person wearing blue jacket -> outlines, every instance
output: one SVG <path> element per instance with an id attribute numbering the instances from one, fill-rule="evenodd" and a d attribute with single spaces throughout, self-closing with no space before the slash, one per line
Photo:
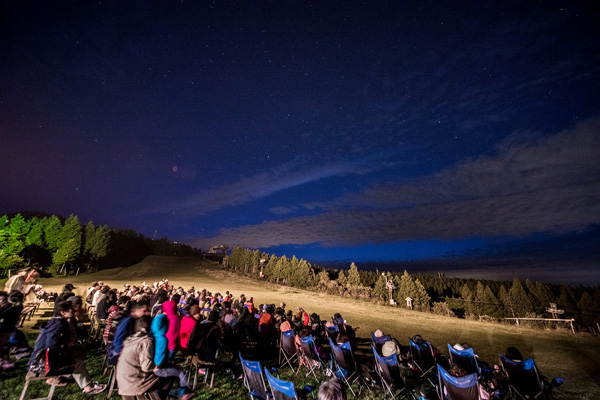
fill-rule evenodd
<path id="1" fill-rule="evenodd" d="M 84 364 L 84 359 L 80 357 L 72 357 L 73 352 L 69 347 L 71 340 L 71 332 L 68 319 L 73 318 L 73 309 L 71 303 L 66 301 L 56 303 L 53 319 L 43 325 L 36 341 L 35 346 L 28 364 L 28 369 L 37 371 L 38 367 L 46 368 L 46 349 L 49 349 L 49 356 L 53 354 L 49 361 L 51 362 L 50 367 L 56 373 L 68 369 L 72 370 L 73 378 L 82 389 L 85 394 L 92 395 L 100 393 L 106 388 L 106 384 L 101 384 L 92 381 L 90 376 Z M 65 386 L 66 382 L 57 377 L 52 379 L 58 379 L 57 386 Z M 51 378 L 46 383 L 52 384 Z M 46 373 L 43 369 L 40 373 Z"/>
<path id="2" fill-rule="evenodd" d="M 126 339 L 134 333 L 135 321 L 143 315 L 150 315 L 150 308 L 148 303 L 144 301 L 131 303 L 129 315 L 121 320 L 117 326 L 113 340 L 107 349 L 108 357 L 108 362 L 112 365 L 116 365 L 120 354 L 123 348 L 123 345 Z"/>
<path id="3" fill-rule="evenodd" d="M 153 320 L 151 326 L 151 332 L 154 339 L 154 363 L 156 366 L 154 373 L 158 376 L 163 377 L 177 377 L 179 380 L 180 391 L 179 395 L 181 399 L 187 399 L 193 394 L 189 387 L 189 384 L 185 376 L 184 370 L 180 367 L 169 362 L 169 357 L 168 340 L 166 336 L 169 326 L 169 318 L 164 314 L 158 314 Z"/>

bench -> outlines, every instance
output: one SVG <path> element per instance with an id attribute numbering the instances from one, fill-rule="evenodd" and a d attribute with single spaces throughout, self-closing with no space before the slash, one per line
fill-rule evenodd
<path id="1" fill-rule="evenodd" d="M 19 325 L 22 329 L 24 323 L 26 319 L 30 321 L 31 318 L 37 310 L 40 304 L 40 302 L 36 301 L 35 302 L 31 302 L 24 305 L 23 309 L 20 316 Z"/>

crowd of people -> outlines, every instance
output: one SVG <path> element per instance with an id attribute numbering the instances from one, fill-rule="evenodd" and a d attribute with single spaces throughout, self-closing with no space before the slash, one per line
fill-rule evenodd
<path id="1" fill-rule="evenodd" d="M 87 321 L 100 328 L 108 365 L 115 366 L 118 394 L 125 396 L 134 396 L 156 391 L 163 399 L 170 395 L 185 400 L 194 395 L 182 364 L 190 355 L 210 364 L 223 358 L 237 359 L 238 352 L 247 352 L 249 347 L 254 347 L 253 355 L 265 361 L 277 359 L 279 333 L 293 331 L 297 348 L 301 348 L 300 339 L 310 335 L 314 339 L 315 351 L 320 359 L 326 362 L 332 358 L 328 349 L 329 343 L 348 344 L 355 351 L 357 344 L 356 330 L 337 312 L 330 320 L 324 321 L 315 313 L 310 314 L 302 308 L 288 309 L 285 304 L 255 304 L 254 299 L 243 294 L 236 296 L 228 291 L 223 294 L 189 288 L 175 287 L 166 279 L 152 284 L 126 285 L 121 288 L 112 288 L 102 282 L 96 282 L 85 290 L 84 296 L 78 296 L 72 283 L 65 285 L 62 292 L 54 296 L 53 318 L 42 325 L 28 364 L 29 371 L 44 371 L 48 377 L 70 374 L 85 394 L 93 395 L 103 392 L 108 385 L 92 381 L 85 364 L 86 350 L 91 341 Z M 381 357 L 396 355 L 402 366 L 401 371 L 405 384 L 410 383 L 416 387 L 422 378 L 422 371 L 410 355 L 410 349 L 377 329 L 373 334 L 373 340 Z M 20 315 L 19 305 L 23 300 L 23 292 L 17 291 L 9 294 L 0 291 L 0 341 L 14 334 L 15 315 Z M 332 377 L 321 384 L 319 390 L 319 399 L 346 399 L 346 387 L 336 374 L 328 374 Z M 488 385 L 480 398 L 500 398 L 505 391 L 499 371 L 482 362 L 488 374 Z M 377 380 L 372 359 L 363 355 L 356 358 L 357 367 L 366 384 L 374 385 Z M 432 353 L 436 363 L 448 366 L 449 373 L 457 377 L 464 376 L 467 372 L 456 365 L 451 366 L 448 358 L 432 346 Z M 68 382 L 62 378 L 49 378 L 47 383 L 63 387 Z M 417 334 L 412 340 L 416 343 L 426 342 Z M 466 342 L 454 348 L 463 349 L 470 347 Z M 1 353 L 4 364 L 8 355 Z M 240 370 L 233 375 L 241 378 Z"/>

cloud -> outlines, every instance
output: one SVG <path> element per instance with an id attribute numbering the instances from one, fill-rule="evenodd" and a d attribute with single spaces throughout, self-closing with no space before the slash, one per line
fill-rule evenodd
<path id="1" fill-rule="evenodd" d="M 364 173 L 373 168 L 367 165 L 372 158 L 367 158 L 341 162 L 331 162 L 324 165 L 312 165 L 308 168 L 305 162 L 299 161 L 290 162 L 265 172 L 252 176 L 243 178 L 233 183 L 207 189 L 185 199 L 150 211 L 161 213 L 175 211 L 184 215 L 193 216 L 204 215 L 226 207 L 240 205 L 256 199 L 264 198 L 280 191 L 328 178 L 353 173 Z M 283 210 L 275 208 L 272 212 L 277 213 Z"/>
<path id="2" fill-rule="evenodd" d="M 493 156 L 468 159 L 430 176 L 405 183 L 393 183 L 372 187 L 360 193 L 339 198 L 329 203 L 311 204 L 311 208 L 321 207 L 321 214 L 280 221 L 266 221 L 261 224 L 222 229 L 217 237 L 194 241 L 197 246 L 215 242 L 261 248 L 284 244 L 301 244 L 320 243 L 325 246 L 349 245 L 435 238 L 448 239 L 478 236 L 522 236 L 537 232 L 565 233 L 575 231 L 600 222 L 600 120 L 591 120 L 550 136 L 514 134 L 497 145 L 497 153 Z"/>

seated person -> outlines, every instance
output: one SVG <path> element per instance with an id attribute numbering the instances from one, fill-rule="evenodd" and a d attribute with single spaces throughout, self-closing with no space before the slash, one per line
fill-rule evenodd
<path id="1" fill-rule="evenodd" d="M 121 354 L 118 360 L 116 377 L 119 395 L 124 396 L 137 396 L 149 392 L 158 391 L 162 399 L 166 399 L 170 389 L 174 381 L 173 377 L 164 378 L 157 376 L 154 372 L 155 367 L 152 356 L 154 344 L 153 339 L 149 336 L 152 319 L 147 315 L 143 315 L 135 320 L 134 333 L 125 340 Z"/>
<path id="2" fill-rule="evenodd" d="M 73 377 L 85 394 L 91 395 L 101 393 L 106 387 L 106 385 L 93 382 L 84 364 L 84 359 L 77 353 L 73 357 L 73 350 L 68 346 L 72 341 L 69 319 L 73 317 L 73 309 L 71 303 L 63 301 L 56 304 L 53 318 L 42 326 L 28 365 L 28 369 L 34 369 L 45 368 L 48 361 L 50 362 L 50 366 L 56 374 L 60 371 L 72 370 Z M 58 386 L 65 386 L 67 383 L 59 378 L 49 378 L 47 383 L 52 385 L 52 379 L 59 379 Z M 46 355 L 46 349 L 50 350 Z M 52 358 L 46 360 L 47 356 Z"/>
<path id="3" fill-rule="evenodd" d="M 175 377 L 179 379 L 180 395 L 191 393 L 188 382 L 183 369 L 170 362 L 169 357 L 168 340 L 167 335 L 170 321 L 165 314 L 158 314 L 153 320 L 151 324 L 151 330 L 154 341 L 154 362 L 155 366 L 154 373 L 158 376 L 165 378 L 170 377 Z"/>

